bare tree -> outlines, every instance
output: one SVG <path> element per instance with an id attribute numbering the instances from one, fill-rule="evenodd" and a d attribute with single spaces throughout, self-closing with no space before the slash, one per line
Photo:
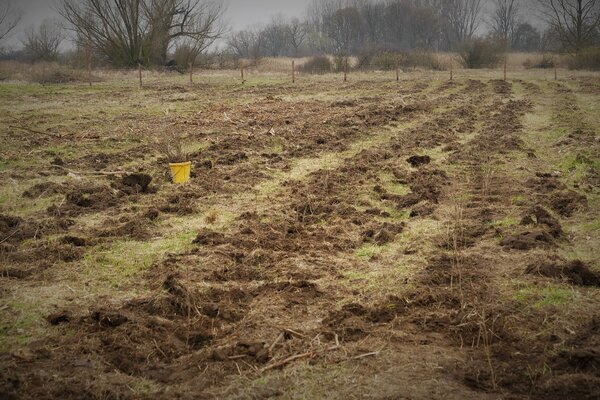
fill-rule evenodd
<path id="1" fill-rule="evenodd" d="M 0 6 L 0 43 L 6 38 L 13 29 L 17 26 L 21 19 L 22 15 L 19 9 L 16 8 L 12 0 L 4 0 Z"/>
<path id="2" fill-rule="evenodd" d="M 185 41 L 186 45 L 192 49 L 192 55 L 198 55 L 221 37 L 224 31 L 223 25 L 220 23 L 224 10 L 222 3 L 193 0 L 136 0 L 141 2 L 144 17 L 148 20 L 148 32 L 146 39 L 145 47 L 151 49 L 149 58 L 150 62 L 157 64 L 164 64 L 170 45 L 178 40 Z"/>
<path id="3" fill-rule="evenodd" d="M 46 19 L 36 29 L 32 26 L 26 31 L 23 43 L 25 50 L 33 60 L 54 61 L 58 58 L 60 45 L 64 41 L 65 37 L 64 27 L 56 19 Z"/>
<path id="4" fill-rule="evenodd" d="M 482 0 L 448 0 L 445 6 L 444 14 L 445 13 L 453 40 L 457 44 L 472 38 L 481 24 Z"/>
<path id="5" fill-rule="evenodd" d="M 197 49 L 204 49 L 222 35 L 224 29 L 220 23 L 224 8 L 219 3 L 206 1 L 194 0 L 62 0 L 60 13 L 70 24 L 72 29 L 115 65 L 131 66 L 139 62 L 163 64 L 169 48 L 176 40 L 186 38 L 194 42 Z"/>
<path id="6" fill-rule="evenodd" d="M 227 40 L 228 47 L 230 48 L 237 57 L 250 58 L 257 60 L 262 54 L 264 46 L 263 42 L 264 36 L 258 26 L 231 34 Z"/>
<path id="7" fill-rule="evenodd" d="M 289 34 L 288 32 L 289 43 L 293 50 L 293 55 L 297 56 L 299 52 L 299 49 L 302 45 L 305 39 L 308 32 L 307 24 L 305 22 L 301 22 L 297 17 L 291 20 L 288 26 Z"/>
<path id="8" fill-rule="evenodd" d="M 591 44 L 596 36 L 600 27 L 600 0 L 537 0 L 537 4 L 546 20 L 556 32 L 565 47 L 576 51 L 580 50 Z"/>
<path id="9" fill-rule="evenodd" d="M 361 16 L 357 9 L 353 7 L 348 7 L 339 9 L 325 20 L 325 31 L 327 35 L 332 41 L 334 54 L 344 56 L 349 55 L 361 34 L 362 29 L 361 22 Z"/>
<path id="10" fill-rule="evenodd" d="M 491 18 L 491 26 L 492 30 L 497 37 L 503 40 L 504 44 L 507 46 L 512 45 L 514 40 L 515 32 L 519 24 L 520 4 L 519 0 L 494 0 L 494 9 Z"/>
<path id="11" fill-rule="evenodd" d="M 281 16 L 273 17 L 271 21 L 262 31 L 265 50 L 269 55 L 275 57 L 283 55 L 289 43 L 289 36 L 290 32 L 288 27 Z"/>

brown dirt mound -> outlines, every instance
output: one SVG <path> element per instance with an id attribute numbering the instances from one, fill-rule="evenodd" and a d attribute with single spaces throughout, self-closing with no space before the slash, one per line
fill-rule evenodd
<path id="1" fill-rule="evenodd" d="M 130 174 L 123 177 L 121 181 L 122 185 L 133 190 L 134 193 L 147 193 L 149 185 L 152 181 L 152 177 L 150 175 L 139 173 L 134 174 Z"/>
<path id="2" fill-rule="evenodd" d="M 392 241 L 393 241 L 396 235 L 402 232 L 404 228 L 404 223 L 390 223 L 386 222 L 382 224 L 373 224 L 366 229 L 363 233 L 362 237 L 364 242 L 371 242 L 375 243 L 379 245 L 383 245 Z"/>
<path id="3" fill-rule="evenodd" d="M 574 373 L 557 376 L 547 380 L 539 392 L 539 398 L 546 400 L 581 399 L 586 400 L 600 399 L 600 378 L 586 374 L 578 374 Z"/>
<path id="4" fill-rule="evenodd" d="M 86 239 L 74 236 L 66 236 L 61 239 L 62 243 L 66 244 L 70 244 L 76 247 L 84 247 L 88 245 L 88 241 L 86 241 Z"/>
<path id="5" fill-rule="evenodd" d="M 140 218 L 122 217 L 124 218 L 118 219 L 108 218 L 103 224 L 103 228 L 97 229 L 95 233 L 97 237 L 105 238 L 116 237 L 124 237 L 138 239 L 148 239 L 151 235 L 147 221 Z"/>
<path id="6" fill-rule="evenodd" d="M 565 184 L 561 182 L 558 177 L 550 173 L 536 173 L 536 177 L 532 178 L 527 181 L 527 186 L 539 193 L 546 194 L 553 192 L 557 190 L 562 190 L 566 188 Z"/>
<path id="7" fill-rule="evenodd" d="M 80 211 L 83 209 L 97 210 L 106 209 L 115 206 L 118 202 L 118 197 L 114 190 L 105 186 L 81 186 L 68 192 L 66 196 L 67 204 L 73 208 L 73 211 Z M 53 207 L 48 211 L 54 211 Z"/>
<path id="8" fill-rule="evenodd" d="M 529 250 L 534 248 L 551 246 L 554 242 L 552 236 L 547 232 L 543 230 L 537 230 L 533 231 L 529 231 L 509 236 L 503 239 L 500 244 L 505 247 L 518 250 Z"/>
<path id="9" fill-rule="evenodd" d="M 553 217 L 549 212 L 542 207 L 538 205 L 535 206 L 525 214 L 521 221 L 521 225 L 544 225 L 549 228 L 549 232 L 552 236 L 557 237 L 562 234 L 562 228 L 558 220 Z"/>
<path id="10" fill-rule="evenodd" d="M 579 260 L 572 261 L 563 261 L 545 262 L 529 265 L 525 272 L 529 274 L 536 274 L 547 277 L 567 279 L 572 284 L 584 286 L 600 286 L 600 273 L 591 270 L 589 266 Z"/>
<path id="11" fill-rule="evenodd" d="M 549 202 L 552 209 L 559 213 L 560 215 L 568 217 L 573 215 L 575 212 L 585 208 L 588 205 L 586 197 L 572 190 L 563 190 L 550 195 Z"/>
<path id="12" fill-rule="evenodd" d="M 418 167 L 422 165 L 429 164 L 431 161 L 431 157 L 426 155 L 422 156 L 415 155 L 410 157 L 406 160 L 412 167 Z"/>
<path id="13" fill-rule="evenodd" d="M 33 238 L 40 234 L 38 225 L 34 223 L 29 223 L 21 218 L 8 215 L 0 214 L 0 241 L 4 243 L 17 243 L 27 239 Z"/>
<path id="14" fill-rule="evenodd" d="M 224 234 L 216 232 L 206 229 L 202 229 L 197 235 L 195 239 L 193 240 L 192 244 L 209 245 L 218 245 L 226 243 L 225 236 Z"/>
<path id="15" fill-rule="evenodd" d="M 66 189 L 65 185 L 52 182 L 44 182 L 35 185 L 23 192 L 23 197 L 30 198 L 37 198 L 46 196 L 50 196 L 56 194 L 61 194 L 65 193 Z"/>

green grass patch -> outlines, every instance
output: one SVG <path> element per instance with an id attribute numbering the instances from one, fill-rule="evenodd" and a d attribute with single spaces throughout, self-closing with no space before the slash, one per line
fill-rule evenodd
<path id="1" fill-rule="evenodd" d="M 84 263 L 87 273 L 109 283 L 114 287 L 118 287 L 127 282 L 141 272 L 150 268 L 152 264 L 163 258 L 168 253 L 181 253 L 191 248 L 196 232 L 186 232 L 148 242 L 129 240 L 115 242 L 107 247 L 101 246 L 94 251 L 87 254 L 84 258 Z"/>
<path id="2" fill-rule="evenodd" d="M 526 306 L 537 308 L 549 306 L 554 306 L 558 307 L 563 306 L 571 302 L 576 294 L 568 287 L 556 285 L 550 285 L 542 287 L 530 285 L 522 288 L 517 291 L 515 295 L 516 300 Z"/>
<path id="3" fill-rule="evenodd" d="M 380 246 L 372 244 L 365 244 L 358 249 L 353 253 L 357 258 L 364 259 L 370 259 L 377 255 L 381 254 L 385 250 L 386 246 Z"/>
<path id="4" fill-rule="evenodd" d="M 495 227 L 504 228 L 515 226 L 520 224 L 520 218 L 512 216 L 507 216 L 503 218 L 498 220 L 496 220 L 491 222 L 491 225 Z"/>
<path id="5" fill-rule="evenodd" d="M 45 329 L 47 323 L 44 318 L 48 311 L 44 306 L 32 301 L 32 302 L 20 300 L 10 300 L 3 303 L 6 309 L 2 311 L 2 315 L 0 318 L 0 352 L 5 352 L 17 346 L 24 345 L 31 341 L 34 338 L 39 337 L 40 333 Z"/>

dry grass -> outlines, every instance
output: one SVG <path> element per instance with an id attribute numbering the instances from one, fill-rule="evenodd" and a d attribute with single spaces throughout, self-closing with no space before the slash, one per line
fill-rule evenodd
<path id="1" fill-rule="evenodd" d="M 69 83 L 81 81 L 87 81 L 87 76 L 84 70 L 77 69 L 54 62 L 25 63 L 16 61 L 4 61 L 0 63 L 0 81 L 21 81 L 41 83 Z"/>
<path id="2" fill-rule="evenodd" d="M 88 82 L 87 70 L 56 63 L 27 63 L 16 61 L 0 61 L 0 82 L 67 83 Z M 303 65 L 311 59 L 311 57 L 265 57 L 256 62 L 249 60 L 242 60 L 248 75 L 262 75 L 266 76 L 277 75 L 291 75 L 291 65 L 294 60 L 297 71 L 301 71 Z M 566 68 L 568 64 L 568 57 L 564 55 L 541 53 L 526 53 L 514 52 L 508 54 L 507 65 L 510 71 L 525 71 L 528 65 L 537 65 L 545 58 L 552 58 L 559 68 Z M 96 82 L 119 80 L 130 80 L 137 83 L 137 69 L 115 69 L 103 67 L 93 67 L 92 80 Z M 429 53 L 428 54 L 436 68 L 447 72 L 451 67 L 455 70 L 464 70 L 456 53 L 447 52 Z M 151 83 L 169 76 L 187 78 L 186 74 L 182 75 L 176 72 L 165 71 L 160 68 L 143 69 L 144 84 Z M 197 68 L 194 72 L 196 76 L 210 77 L 223 76 L 239 76 L 239 70 L 206 70 Z M 357 57 L 349 57 L 350 68 L 355 68 L 358 63 Z M 426 65 L 417 65 L 414 70 L 427 71 L 432 70 Z M 330 61 L 334 62 L 334 57 L 329 54 Z"/>

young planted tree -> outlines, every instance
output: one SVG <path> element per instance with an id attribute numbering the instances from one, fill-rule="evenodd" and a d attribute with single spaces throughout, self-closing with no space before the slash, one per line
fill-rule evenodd
<path id="1" fill-rule="evenodd" d="M 23 43 L 26 52 L 33 60 L 46 61 L 54 61 L 58 58 L 60 45 L 64 40 L 66 36 L 63 26 L 56 20 L 52 19 L 46 19 L 37 28 L 31 27 L 26 31 Z"/>
<path id="2" fill-rule="evenodd" d="M 574 51 L 579 51 L 592 44 L 597 37 L 600 26 L 600 0 L 537 0 L 538 6 L 547 21 L 555 32 L 565 48 Z"/>

